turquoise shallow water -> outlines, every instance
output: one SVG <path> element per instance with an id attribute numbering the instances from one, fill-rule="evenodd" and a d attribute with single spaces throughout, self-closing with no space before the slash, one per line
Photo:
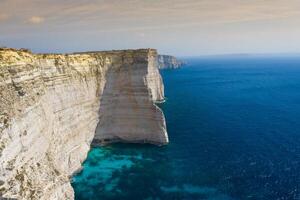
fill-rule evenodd
<path id="1" fill-rule="evenodd" d="M 166 116 L 170 142 L 169 146 L 161 147 L 146 145 L 117 144 L 101 148 L 95 148 L 91 150 L 81 172 L 72 178 L 76 200 L 99 199 L 200 199 L 219 200 L 242 199 L 264 200 L 283 199 L 300 199 L 300 58 L 284 57 L 280 58 L 264 57 L 218 57 L 210 58 L 187 59 L 189 65 L 179 70 L 166 70 L 161 72 L 164 79 L 167 101 L 161 106 Z"/>

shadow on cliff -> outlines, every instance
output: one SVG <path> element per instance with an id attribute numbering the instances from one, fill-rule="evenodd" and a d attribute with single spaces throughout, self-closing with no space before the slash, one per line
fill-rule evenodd
<path id="1" fill-rule="evenodd" d="M 101 146 L 107 144 L 119 142 L 126 143 L 147 143 L 160 145 L 165 143 L 165 123 L 163 114 L 159 108 L 154 105 L 150 93 L 151 93 L 146 78 L 148 73 L 148 63 L 147 59 L 139 60 L 141 58 L 131 58 L 132 60 L 127 60 L 123 58 L 120 62 L 115 64 L 109 68 L 106 77 L 106 82 L 100 101 L 99 120 L 94 138 L 92 142 L 92 146 Z"/>

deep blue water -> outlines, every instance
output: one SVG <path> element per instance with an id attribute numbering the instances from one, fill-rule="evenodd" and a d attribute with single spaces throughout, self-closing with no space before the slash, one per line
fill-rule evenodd
<path id="1" fill-rule="evenodd" d="M 177 70 L 166 70 L 161 72 L 164 79 L 167 101 L 161 106 L 165 113 L 170 141 L 170 145 L 163 147 L 159 147 L 148 145 L 140 145 L 118 144 L 106 147 L 92 149 L 85 162 L 83 171 L 75 176 L 72 184 L 75 190 L 76 200 L 97 199 L 120 199 L 124 200 L 147 199 L 206 199 L 213 200 L 248 199 L 259 200 L 288 199 L 300 199 L 300 58 L 234 57 L 214 58 L 187 59 L 188 66 Z"/>

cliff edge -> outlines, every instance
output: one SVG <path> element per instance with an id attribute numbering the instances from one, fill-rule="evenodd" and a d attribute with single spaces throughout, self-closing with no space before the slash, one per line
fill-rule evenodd
<path id="1" fill-rule="evenodd" d="M 175 57 L 170 55 L 158 55 L 158 68 L 161 69 L 176 69 L 181 67 L 185 65 L 186 63 L 183 61 L 179 60 Z"/>
<path id="2" fill-rule="evenodd" d="M 21 199 L 74 199 L 74 194 L 70 182 L 70 176 L 77 170 L 81 168 L 91 144 L 100 145 L 115 142 L 142 142 L 162 145 L 168 143 L 165 121 L 163 113 L 154 103 L 164 100 L 163 84 L 157 66 L 157 50 L 147 49 L 114 51 L 92 52 L 68 54 L 34 54 L 27 50 L 19 50 L 3 48 L 0 51 L 0 196 Z"/>

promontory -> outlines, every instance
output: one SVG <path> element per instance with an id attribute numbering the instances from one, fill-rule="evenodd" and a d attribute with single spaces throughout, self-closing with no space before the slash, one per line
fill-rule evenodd
<path id="1" fill-rule="evenodd" d="M 91 145 L 102 145 L 115 142 L 142 143 L 149 143 L 157 145 L 163 145 L 168 143 L 165 119 L 162 110 L 155 104 L 164 101 L 164 87 L 158 68 L 158 58 L 157 51 L 153 49 L 123 50 L 64 54 L 34 54 L 24 49 L 0 48 L 0 197 L 22 199 L 40 199 L 45 200 L 64 199 L 74 199 L 74 193 L 70 183 L 70 178 L 74 172 L 81 168 L 82 163 L 86 157 Z"/>

